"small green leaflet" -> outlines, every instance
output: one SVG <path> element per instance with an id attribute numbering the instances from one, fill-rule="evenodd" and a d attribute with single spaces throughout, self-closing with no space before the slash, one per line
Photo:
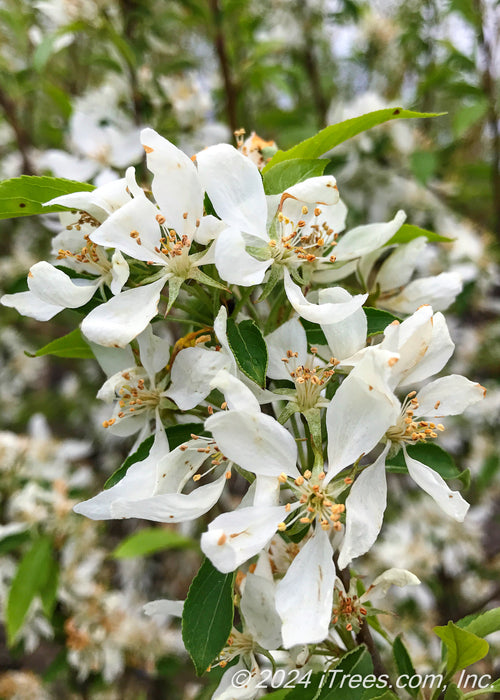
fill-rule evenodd
<path id="1" fill-rule="evenodd" d="M 0 219 L 5 219 L 67 210 L 69 208 L 56 205 L 44 207 L 43 203 L 59 196 L 76 192 L 91 191 L 96 188 L 92 185 L 67 179 L 41 176 L 30 176 L 25 175 L 0 182 Z"/>
<path id="2" fill-rule="evenodd" d="M 417 687 L 413 688 L 407 684 L 411 678 L 416 675 L 411 659 L 407 650 L 401 639 L 401 635 L 398 635 L 395 639 L 393 645 L 393 653 L 397 668 L 400 678 L 406 678 L 406 685 L 403 686 L 412 697 L 416 697 L 419 693 L 419 688 Z"/>
<path id="3" fill-rule="evenodd" d="M 458 621 L 456 624 L 460 627 L 478 636 L 483 637 L 487 635 L 500 630 L 500 606 L 481 613 L 477 613 Z"/>
<path id="4" fill-rule="evenodd" d="M 44 589 L 47 583 L 47 579 L 51 569 L 52 553 L 52 540 L 46 536 L 35 540 L 21 561 L 10 587 L 6 608 L 6 617 L 5 622 L 9 646 L 14 643 L 17 634 L 21 628 L 31 603 L 36 595 Z"/>
<path id="5" fill-rule="evenodd" d="M 420 237 L 426 237 L 431 242 L 450 242 L 455 239 L 443 236 L 411 224 L 403 224 L 399 230 L 394 235 L 385 245 L 388 246 L 396 244 L 403 244 L 408 243 L 413 240 Z"/>
<path id="6" fill-rule="evenodd" d="M 463 669 L 485 657 L 489 649 L 489 643 L 472 633 L 462 629 L 449 620 L 448 626 L 438 626 L 433 628 L 434 633 L 442 640 L 447 652 L 446 665 L 447 674 L 451 676 L 457 671 Z"/>
<path id="7" fill-rule="evenodd" d="M 113 551 L 112 556 L 117 559 L 125 559 L 149 555 L 162 550 L 196 548 L 196 543 L 190 538 L 184 536 L 172 529 L 154 528 L 144 528 L 133 534 L 127 538 Z"/>
<path id="8" fill-rule="evenodd" d="M 401 322 L 399 318 L 388 312 L 383 310 L 371 307 L 364 307 L 364 310 L 367 317 L 367 321 L 368 325 L 367 330 L 367 338 L 383 332 L 388 325 L 395 321 Z"/>
<path id="9" fill-rule="evenodd" d="M 234 613 L 233 592 L 233 585 L 234 573 L 224 574 L 215 569 L 209 560 L 205 559 L 201 567 L 190 586 L 184 606 L 182 621 L 182 636 L 185 646 L 193 661 L 198 676 L 204 673 L 226 644 L 231 631 Z"/>
<path id="10" fill-rule="evenodd" d="M 293 185 L 312 177 L 316 177 L 322 175 L 329 161 L 326 159 L 308 159 L 298 158 L 279 163 L 267 170 L 263 176 L 264 189 L 267 195 L 275 195 L 280 194 Z"/>
<path id="11" fill-rule="evenodd" d="M 30 357 L 39 357 L 47 355 L 53 355 L 57 357 L 83 359 L 93 359 L 94 355 L 90 347 L 84 338 L 79 328 L 78 328 L 68 334 L 50 342 L 32 354 L 26 351 L 25 354 Z"/>
<path id="12" fill-rule="evenodd" d="M 260 330 L 253 320 L 245 320 L 238 324 L 230 318 L 227 323 L 227 335 L 229 344 L 238 365 L 242 372 L 261 387 L 265 387 L 266 374 L 268 362 L 268 358 L 267 347 L 263 336 Z"/>
<path id="13" fill-rule="evenodd" d="M 289 159 L 304 158 L 312 159 L 318 158 L 338 145 L 362 132 L 384 123 L 395 119 L 426 118 L 440 116 L 445 113 L 422 113 L 396 108 L 390 108 L 372 112 L 326 127 L 314 136 L 307 139 L 286 151 L 279 150 L 263 170 L 263 176 L 279 163 Z"/>

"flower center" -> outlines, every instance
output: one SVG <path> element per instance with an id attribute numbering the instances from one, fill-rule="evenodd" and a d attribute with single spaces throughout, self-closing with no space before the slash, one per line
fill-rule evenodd
<path id="1" fill-rule="evenodd" d="M 219 656 L 220 660 L 219 665 L 223 668 L 231 661 L 235 658 L 241 655 L 250 655 L 254 650 L 255 644 L 251 635 L 243 633 L 234 628 L 233 628 L 229 637 L 226 645 L 220 653 Z"/>
<path id="2" fill-rule="evenodd" d="M 278 477 L 281 483 L 288 484 L 298 501 L 298 506 L 292 520 L 286 523 L 282 522 L 278 525 L 278 529 L 283 532 L 292 526 L 297 521 L 305 525 L 311 523 L 317 518 L 322 529 L 328 531 L 331 527 L 338 532 L 341 528 L 341 516 L 345 511 L 345 505 L 335 502 L 338 487 L 332 484 L 328 484 L 324 488 L 322 482 L 326 476 L 324 472 L 313 478 L 311 470 L 306 470 L 304 474 L 293 480 L 283 473 Z M 289 502 L 286 507 L 287 511 L 291 512 L 293 507 Z"/>
<path id="3" fill-rule="evenodd" d="M 131 415 L 136 415 L 156 408 L 160 402 L 161 398 L 159 389 L 154 388 L 146 388 L 144 379 L 135 377 L 130 372 L 126 371 L 121 374 L 124 380 L 115 390 L 120 410 L 115 416 L 108 420 L 102 423 L 105 428 L 112 426 L 115 422 Z"/>
<path id="4" fill-rule="evenodd" d="M 309 216 L 309 209 L 305 204 L 302 208 L 302 214 L 310 219 L 301 219 L 295 223 L 281 212 L 278 213 L 278 240 L 270 240 L 271 253 L 276 261 L 288 262 L 293 260 L 299 263 L 306 262 L 314 262 L 318 256 L 322 256 L 324 249 L 334 248 L 338 236 L 325 220 L 320 219 L 322 211 L 318 206 L 313 211 L 313 217 Z M 330 255 L 330 262 L 335 262 L 335 255 Z"/>
<path id="5" fill-rule="evenodd" d="M 346 594 L 340 589 L 336 588 L 334 592 L 334 598 L 332 624 L 340 626 L 349 631 L 359 632 L 360 628 L 363 623 L 363 619 L 367 614 L 367 609 L 361 605 L 361 602 L 357 595 L 350 596 Z"/>
<path id="6" fill-rule="evenodd" d="M 297 364 L 298 353 L 291 350 L 287 350 L 286 355 L 282 359 L 293 382 L 294 382 L 296 391 L 296 402 L 299 407 L 300 411 L 305 411 L 316 406 L 320 400 L 321 396 L 321 392 L 335 372 L 334 368 L 338 361 L 331 357 L 327 366 L 313 365 L 314 361 L 314 357 L 318 351 L 316 347 L 311 347 L 311 354 L 307 359 L 304 365 Z"/>
<path id="7" fill-rule="evenodd" d="M 386 431 L 386 438 L 392 442 L 397 444 L 410 443 L 425 442 L 429 439 L 433 439 L 438 437 L 436 430 L 444 431 L 444 425 L 417 419 L 419 404 L 416 398 L 416 391 L 412 391 L 406 396 L 402 406 L 401 412 L 397 422 Z M 436 408 L 440 405 L 437 401 Z"/>

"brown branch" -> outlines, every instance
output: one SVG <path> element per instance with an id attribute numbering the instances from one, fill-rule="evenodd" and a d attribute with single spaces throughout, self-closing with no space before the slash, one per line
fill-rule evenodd
<path id="1" fill-rule="evenodd" d="M 238 90 L 235 82 L 233 79 L 231 68 L 227 51 L 226 40 L 223 29 L 223 18 L 219 0 L 210 0 L 210 7 L 215 28 L 214 43 L 224 84 L 226 101 L 226 114 L 228 122 L 232 132 L 236 131 L 239 127 L 237 115 L 237 106 Z"/>
<path id="2" fill-rule="evenodd" d="M 493 65 L 492 48 L 484 35 L 484 8 L 481 0 L 474 0 L 474 4 L 478 17 L 478 44 L 484 60 L 485 66 L 482 75 L 483 90 L 488 102 L 488 123 L 492 134 L 491 161 L 491 182 L 493 202 L 493 213 L 494 219 L 493 228 L 498 239 L 500 239 L 500 141 L 499 120 L 500 116 L 497 109 L 496 86 L 493 71 Z"/>
<path id="3" fill-rule="evenodd" d="M 32 164 L 29 154 L 29 148 L 31 144 L 31 140 L 29 134 L 19 122 L 14 101 L 10 97 L 0 86 L 0 106 L 4 113 L 6 119 L 14 132 L 18 149 L 22 158 L 22 170 L 24 174 L 29 175 L 35 174 L 35 170 Z"/>

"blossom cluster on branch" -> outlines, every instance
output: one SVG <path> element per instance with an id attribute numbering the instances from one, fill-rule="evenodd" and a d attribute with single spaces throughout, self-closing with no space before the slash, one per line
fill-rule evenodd
<path id="1" fill-rule="evenodd" d="M 74 507 L 76 512 L 96 520 L 139 518 L 162 523 L 209 522 L 199 540 L 211 575 L 224 588 L 229 580 L 230 602 L 239 608 L 239 622 L 225 616 L 221 623 L 224 645 L 215 643 L 207 660 L 189 636 L 195 584 L 184 606 L 178 601 L 151 602 L 147 614 L 183 614 L 184 641 L 198 668 L 205 662 L 230 665 L 213 698 L 255 698 L 265 659 L 307 672 L 326 667 L 360 643 L 367 643 L 368 619 L 378 613 L 369 599 L 376 590 L 419 583 L 411 572 L 393 567 L 366 586 L 349 566 L 377 542 L 389 496 L 385 471 L 403 471 L 441 507 L 444 516 L 463 522 L 469 505 L 440 473 L 438 440 L 446 417 L 460 414 L 484 397 L 485 388 L 456 373 L 438 378 L 455 349 L 443 313 L 462 289 L 456 273 L 413 279 L 419 255 L 428 242 L 425 231 L 405 224 L 406 213 L 397 210 L 391 220 L 345 230 L 348 213 L 333 175 L 318 174 L 318 160 L 280 159 L 266 163 L 268 143 L 255 159 L 257 139 L 211 146 L 190 158 L 151 128 L 142 130 L 141 139 L 152 181 L 143 187 L 130 167 L 125 177 L 93 189 L 62 194 L 46 203 L 59 206 L 62 230 L 53 240 L 54 263 L 39 261 L 28 271 L 27 290 L 2 296 L 1 303 L 42 322 L 69 308 L 82 312 L 81 333 L 108 377 L 97 396 L 111 406 L 103 428 L 119 436 L 136 436 L 128 463 L 114 474 L 100 493 Z M 233 510 L 220 511 L 236 479 L 246 481 L 243 497 Z M 240 669 L 250 670 L 248 684 L 237 688 L 232 681 Z M 186 427 L 187 437 L 172 441 L 173 429 Z M 404 462 L 394 470 L 395 460 L 403 454 Z"/>

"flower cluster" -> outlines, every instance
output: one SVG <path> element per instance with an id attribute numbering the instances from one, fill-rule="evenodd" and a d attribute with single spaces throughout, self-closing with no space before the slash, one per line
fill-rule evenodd
<path id="1" fill-rule="evenodd" d="M 150 128 L 140 134 L 152 180 L 150 188 L 139 185 L 132 167 L 124 178 L 88 191 L 63 195 L 48 202 L 67 208 L 60 216 L 63 229 L 53 240 L 54 263 L 42 261 L 30 267 L 26 291 L 5 295 L 0 302 L 38 320 L 48 320 L 67 307 L 82 311 L 81 332 L 109 377 L 97 395 L 112 406 L 102 428 L 121 436 L 136 435 L 132 458 L 108 488 L 74 507 L 76 512 L 93 519 L 138 518 L 165 523 L 208 522 L 200 546 L 214 568 L 225 575 L 238 570 L 234 592 L 241 619 L 218 658 L 222 667 L 238 656 L 238 664 L 228 669 L 214 698 L 236 697 L 231 678 L 243 666 L 252 672 L 250 684 L 239 689 L 237 698 L 255 697 L 260 655 L 278 651 L 302 666 L 341 656 L 366 623 L 372 588 L 419 583 L 412 573 L 392 568 L 360 594 L 356 577 L 349 582 L 348 565 L 372 548 L 381 529 L 388 498 L 386 473 L 402 455 L 400 470 L 433 499 L 449 517 L 462 522 L 469 506 L 439 472 L 434 445 L 445 428 L 444 417 L 459 414 L 484 397 L 483 387 L 458 374 L 437 378 L 455 348 L 442 311 L 455 299 L 462 285 L 454 273 L 413 280 L 418 254 L 427 243 L 424 232 L 398 237 L 407 216 L 399 210 L 390 221 L 359 226 L 345 232 L 347 212 L 332 174 L 269 185 L 272 169 L 262 175 L 251 147 L 220 144 L 204 149 L 191 159 Z M 241 500 L 233 510 L 236 475 L 249 483 Z M 180 612 L 180 604 L 163 600 L 153 611 Z"/>

